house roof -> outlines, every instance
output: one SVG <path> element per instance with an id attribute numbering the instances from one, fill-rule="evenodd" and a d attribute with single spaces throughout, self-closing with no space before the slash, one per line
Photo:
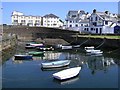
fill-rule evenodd
<path id="1" fill-rule="evenodd" d="M 47 14 L 42 17 L 53 18 L 59 18 L 59 17 L 53 14 Z"/>
<path id="2" fill-rule="evenodd" d="M 76 10 L 69 10 L 68 13 L 72 13 L 70 12 L 74 13 L 78 13 L 78 11 Z"/>
<path id="3" fill-rule="evenodd" d="M 112 18 L 109 14 L 108 16 L 105 12 L 96 12 L 97 15 L 102 19 L 106 21 L 110 21 L 115 22 L 117 21 L 117 18 L 113 17 Z"/>

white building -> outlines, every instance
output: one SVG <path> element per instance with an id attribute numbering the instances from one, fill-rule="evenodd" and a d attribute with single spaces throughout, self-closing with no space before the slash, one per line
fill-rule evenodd
<path id="1" fill-rule="evenodd" d="M 89 22 L 89 20 L 87 18 L 91 15 L 87 13 L 84 12 L 86 11 L 80 10 L 78 11 L 72 10 L 68 12 L 66 16 L 66 27 L 67 29 L 78 30 L 84 26 L 88 26 Z"/>
<path id="2" fill-rule="evenodd" d="M 62 19 L 61 21 L 60 18 L 57 16 L 53 14 L 48 14 L 44 16 L 43 17 L 43 26 L 48 27 L 62 27 L 63 25 Z"/>
<path id="3" fill-rule="evenodd" d="M 114 32 L 114 27 L 116 26 L 117 22 L 117 15 L 109 13 L 108 11 L 102 12 L 97 12 L 94 8 L 93 12 L 89 18 L 89 26 L 88 27 L 84 27 L 83 33 L 84 32 L 88 33 L 103 34 L 113 34 Z"/>
<path id="4" fill-rule="evenodd" d="M 22 13 L 17 11 L 13 11 L 12 16 L 11 14 L 12 21 L 12 25 L 22 25 L 33 26 L 37 26 L 52 27 L 59 27 L 63 26 L 63 24 L 62 20 L 59 20 L 61 19 L 57 16 L 53 14 L 48 14 L 42 17 L 43 16 L 35 16 L 29 15 L 27 16 Z"/>
<path id="5" fill-rule="evenodd" d="M 41 16 L 30 16 L 32 15 L 27 16 L 22 13 L 17 11 L 13 11 L 11 18 L 12 18 L 12 25 L 22 25 L 35 26 L 41 26 Z"/>

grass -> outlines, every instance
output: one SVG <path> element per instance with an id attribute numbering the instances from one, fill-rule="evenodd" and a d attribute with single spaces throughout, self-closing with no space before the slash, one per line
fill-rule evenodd
<path id="1" fill-rule="evenodd" d="M 120 39 L 120 35 L 78 35 L 78 37 L 85 37 L 96 38 L 100 38 L 113 39 Z M 77 36 L 72 36 L 75 37 Z"/>

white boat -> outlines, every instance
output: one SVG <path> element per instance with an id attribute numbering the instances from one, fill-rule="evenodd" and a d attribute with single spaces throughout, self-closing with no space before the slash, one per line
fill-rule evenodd
<path id="1" fill-rule="evenodd" d="M 61 67 L 69 65 L 71 60 L 61 60 L 59 61 L 54 61 L 43 63 L 41 63 L 42 68 L 54 68 Z"/>
<path id="2" fill-rule="evenodd" d="M 102 54 L 104 52 L 100 50 L 96 50 L 95 51 L 94 46 L 90 46 L 92 47 L 85 47 L 85 51 L 89 54 L 88 55 L 98 54 Z"/>
<path id="3" fill-rule="evenodd" d="M 102 54 L 104 52 L 99 50 L 94 50 L 90 52 L 92 53 L 90 54 Z"/>
<path id="4" fill-rule="evenodd" d="M 39 44 L 30 44 L 31 46 L 35 46 L 35 47 L 39 46 L 43 46 L 43 44 L 41 43 Z"/>
<path id="5" fill-rule="evenodd" d="M 62 48 L 61 46 L 62 50 L 72 49 L 72 46 L 62 46 Z"/>
<path id="6" fill-rule="evenodd" d="M 81 67 L 73 67 L 75 68 L 66 69 L 53 74 L 53 77 L 59 80 L 64 80 L 72 78 L 78 75 L 81 69 Z"/>
<path id="7" fill-rule="evenodd" d="M 92 47 L 85 47 L 85 51 L 88 53 L 89 53 L 94 50 L 94 46 L 90 46 Z"/>

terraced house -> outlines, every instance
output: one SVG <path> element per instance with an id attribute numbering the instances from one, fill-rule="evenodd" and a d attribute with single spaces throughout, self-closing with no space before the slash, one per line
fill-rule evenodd
<path id="1" fill-rule="evenodd" d="M 27 16 L 22 13 L 17 11 L 13 11 L 11 18 L 12 18 L 12 25 L 22 25 L 23 27 L 23 25 L 27 26 L 25 25 L 30 26 L 37 26 L 52 27 L 57 27 L 55 28 L 59 27 L 62 27 L 63 25 L 63 21 L 57 16 L 53 14 L 48 14 L 42 17 L 43 16 L 37 16 L 27 15 Z"/>
<path id="2" fill-rule="evenodd" d="M 17 11 L 13 11 L 11 16 L 12 20 L 12 25 L 21 25 L 34 26 L 41 26 L 41 21 L 42 17 L 40 16 L 33 16 L 31 15 L 27 16 L 22 13 Z"/>

